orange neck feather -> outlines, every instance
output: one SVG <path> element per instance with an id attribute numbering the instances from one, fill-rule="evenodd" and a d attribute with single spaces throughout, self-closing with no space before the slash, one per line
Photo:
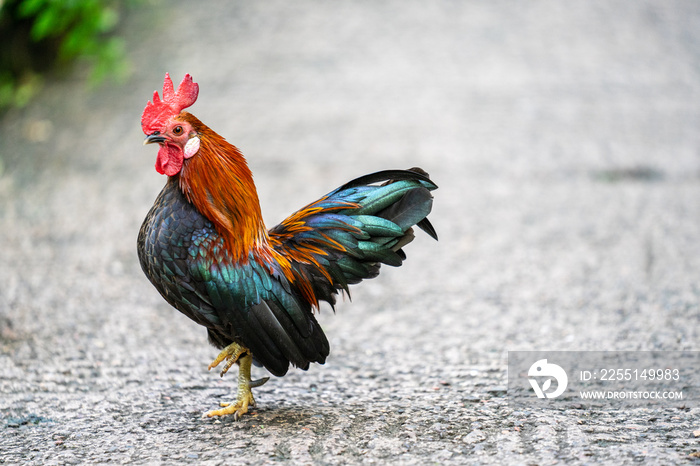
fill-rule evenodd
<path id="1" fill-rule="evenodd" d="M 280 238 L 269 236 L 263 221 L 259 201 L 251 172 L 244 157 L 238 149 L 189 113 L 183 111 L 178 118 L 190 123 L 200 138 L 200 146 L 198 151 L 193 157 L 185 159 L 179 177 L 179 185 L 187 199 L 191 203 L 208 219 L 213 223 L 217 231 L 224 239 L 225 248 L 234 264 L 247 264 L 251 256 L 258 262 L 267 265 L 273 274 L 271 264 L 275 263 L 290 282 L 298 284 L 301 295 L 312 305 L 318 307 L 318 301 L 308 277 L 298 277 L 292 267 L 290 255 L 300 262 L 318 264 L 311 253 L 325 254 L 323 250 L 313 248 L 304 248 L 284 254 L 280 251 Z M 326 274 L 325 270 L 319 268 L 320 272 Z"/>
<path id="2" fill-rule="evenodd" d="M 215 225 L 218 233 L 222 236 L 233 261 L 237 263 L 246 263 L 252 250 L 269 251 L 268 237 L 261 213 L 259 201 L 251 172 L 244 157 L 238 149 L 186 111 L 180 117 L 189 122 L 199 134 L 200 148 L 195 156 L 185 160 L 179 179 L 180 188 L 191 203 L 207 218 Z"/>

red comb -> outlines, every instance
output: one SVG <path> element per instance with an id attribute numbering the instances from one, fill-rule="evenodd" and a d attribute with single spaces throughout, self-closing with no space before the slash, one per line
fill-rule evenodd
<path id="1" fill-rule="evenodd" d="M 143 112 L 141 122 L 144 133 L 148 135 L 156 131 L 162 130 L 165 123 L 169 118 L 178 114 L 184 109 L 194 104 L 197 98 L 199 88 L 197 83 L 194 83 L 190 75 L 186 74 L 175 93 L 173 83 L 168 73 L 166 73 L 163 88 L 163 100 L 160 99 L 157 90 L 154 93 L 152 102 L 148 102 Z"/>

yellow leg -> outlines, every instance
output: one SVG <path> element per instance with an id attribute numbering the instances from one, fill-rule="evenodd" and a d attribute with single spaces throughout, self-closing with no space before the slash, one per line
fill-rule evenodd
<path id="1" fill-rule="evenodd" d="M 222 370 L 221 375 L 222 377 L 235 362 L 239 365 L 238 386 L 237 398 L 236 403 L 232 404 L 228 403 L 221 403 L 222 409 L 210 411 L 205 414 L 209 417 L 233 414 L 236 421 L 248 411 L 248 406 L 255 406 L 255 401 L 252 393 L 251 388 L 259 386 L 265 383 L 270 378 L 265 378 L 254 381 L 251 380 L 251 375 L 252 357 L 248 349 L 235 343 L 232 343 L 220 353 L 214 361 L 209 366 L 210 370 L 224 360 L 227 360 L 226 364 Z"/>

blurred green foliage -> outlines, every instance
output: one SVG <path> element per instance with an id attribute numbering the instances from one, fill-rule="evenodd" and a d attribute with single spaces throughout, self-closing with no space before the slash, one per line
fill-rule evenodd
<path id="1" fill-rule="evenodd" d="M 120 80 L 126 77 L 128 70 L 123 39 L 112 35 L 123 15 L 124 1 L 112 0 L 0 0 L 0 82 L 0 111 L 10 107 L 21 107 L 27 104 L 40 88 L 43 75 L 50 71 L 63 68 L 79 60 L 87 60 L 91 66 L 90 83 L 95 85 L 108 77 Z"/>

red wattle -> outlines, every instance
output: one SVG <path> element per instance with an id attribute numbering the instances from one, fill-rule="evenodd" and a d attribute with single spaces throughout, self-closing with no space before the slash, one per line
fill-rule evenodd
<path id="1" fill-rule="evenodd" d="M 173 176 L 179 173 L 183 165 L 184 155 L 179 147 L 167 144 L 160 147 L 157 156 L 155 167 L 158 173 Z"/>

